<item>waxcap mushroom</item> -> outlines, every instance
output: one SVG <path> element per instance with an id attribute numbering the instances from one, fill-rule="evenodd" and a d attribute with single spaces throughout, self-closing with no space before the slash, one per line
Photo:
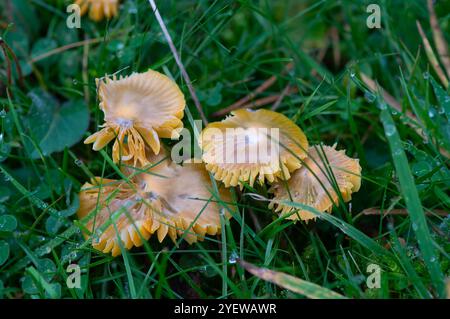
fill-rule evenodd
<path id="1" fill-rule="evenodd" d="M 83 143 L 88 144 L 93 143 L 93 150 L 100 150 L 115 138 L 112 155 L 114 162 L 127 162 L 133 165 L 143 166 L 148 164 L 147 158 L 148 146 L 154 154 L 159 154 L 161 146 L 159 138 L 176 138 L 183 125 L 181 120 L 184 114 L 185 102 L 184 96 L 176 83 L 163 74 L 152 70 L 142 73 L 134 73 L 127 77 L 106 77 L 102 79 L 97 79 L 98 91 L 100 101 L 99 105 L 104 114 L 104 123 L 101 130 L 88 137 Z"/>
<path id="2" fill-rule="evenodd" d="M 359 190 L 361 183 L 361 167 L 358 159 L 354 159 L 346 156 L 344 150 L 336 151 L 336 146 L 314 145 L 309 148 L 308 152 L 308 156 L 304 161 L 302 167 L 294 172 L 289 180 L 285 181 L 278 181 L 272 185 L 270 192 L 274 193 L 274 197 L 270 203 L 268 208 L 275 208 L 275 212 L 292 220 L 300 219 L 305 221 L 316 218 L 314 214 L 304 209 L 298 209 L 281 202 L 286 201 L 295 202 L 312 207 L 321 212 L 330 212 L 334 204 L 339 205 L 339 192 L 345 202 L 351 201 L 351 194 Z"/>
<path id="3" fill-rule="evenodd" d="M 222 181 L 226 187 L 239 185 L 242 189 L 243 184 L 248 183 L 251 187 L 257 179 L 261 185 L 267 180 L 273 183 L 277 177 L 289 178 L 291 172 L 299 168 L 308 148 L 308 142 L 306 136 L 298 126 L 284 115 L 273 111 L 262 109 L 256 111 L 245 109 L 241 109 L 231 113 L 231 115 L 219 122 L 210 123 L 202 132 L 199 141 L 199 145 L 203 152 L 202 159 L 206 164 L 206 169 L 212 173 L 216 179 Z"/>
<path id="4" fill-rule="evenodd" d="M 84 235 L 92 238 L 92 244 L 95 249 L 117 256 L 121 253 L 120 245 L 129 250 L 132 246 L 140 246 L 155 232 L 160 243 L 168 235 L 173 241 L 182 236 L 190 244 L 203 239 L 207 235 L 215 235 L 221 232 L 221 213 L 224 218 L 230 218 L 233 207 L 229 191 L 223 188 L 219 190 L 218 194 L 214 193 L 210 178 L 202 163 L 193 163 L 175 164 L 168 159 L 161 161 L 135 176 L 130 181 L 119 181 L 96 178 L 83 186 L 79 196 L 80 202 L 78 217 L 82 219 L 89 215 L 90 219 L 84 224 L 89 233 Z"/>

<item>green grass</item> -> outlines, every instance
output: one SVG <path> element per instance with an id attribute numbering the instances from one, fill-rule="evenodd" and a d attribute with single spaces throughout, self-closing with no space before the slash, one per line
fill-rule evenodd
<path id="1" fill-rule="evenodd" d="M 279 217 L 267 208 L 268 186 L 244 187 L 243 191 L 233 190 L 233 197 L 239 209 L 230 220 L 222 219 L 222 233 L 190 246 L 180 238 L 175 246 L 168 238 L 160 244 L 154 236 L 140 248 L 134 248 L 115 258 L 96 251 L 83 237 L 75 213 L 78 208 L 77 195 L 81 186 L 92 177 L 127 179 L 111 159 L 111 145 L 97 153 L 81 142 L 104 121 L 96 96 L 95 78 L 114 73 L 124 75 L 153 68 L 172 77 L 180 86 L 188 102 L 183 125 L 198 135 L 193 121 L 200 118 L 185 82 L 147 1 L 124 0 L 119 16 L 108 22 L 95 23 L 83 16 L 81 30 L 68 30 L 65 25 L 65 7 L 71 1 L 7 0 L 0 3 L 0 34 L 18 57 L 24 76 L 24 86 L 19 85 L 17 72 L 13 71 L 14 82 L 6 93 L 7 78 L 5 57 L 0 55 L 0 298 L 298 298 L 313 297 L 380 298 L 446 298 L 446 280 L 450 272 L 450 182 L 449 159 L 444 153 L 450 153 L 450 97 L 428 60 L 415 24 L 419 21 L 433 46 L 426 1 L 380 1 L 382 29 L 369 30 L 366 26 L 366 7 L 371 1 L 224 0 L 208 1 L 156 1 L 209 121 L 220 120 L 212 114 L 252 92 L 269 77 L 277 76 L 275 83 L 255 99 L 278 95 L 289 85 L 299 91 L 283 98 L 277 110 L 294 120 L 303 130 L 311 144 L 323 143 L 345 149 L 348 156 L 359 158 L 362 169 L 362 186 L 349 203 L 341 202 L 330 216 L 288 200 L 285 204 L 308 210 L 317 215 L 317 221 L 295 223 Z M 435 7 L 440 26 L 450 43 L 450 5 L 441 1 Z M 75 262 L 82 268 L 81 289 L 68 289 L 66 267 Z M 371 290 L 366 284 L 369 264 L 381 266 L 381 288 Z M 33 63 L 29 61 L 51 51 L 87 39 L 98 39 L 93 43 L 59 51 Z M 390 107 L 385 95 L 386 91 L 400 104 L 400 110 Z M 222 202 L 213 184 L 210 201 Z M 377 89 L 371 88 L 364 80 L 363 74 L 374 80 Z M 292 61 L 295 68 L 285 73 L 285 66 Z M 168 148 L 175 143 L 166 139 L 164 143 Z M 376 214 L 367 213 L 368 208 L 375 208 Z"/>

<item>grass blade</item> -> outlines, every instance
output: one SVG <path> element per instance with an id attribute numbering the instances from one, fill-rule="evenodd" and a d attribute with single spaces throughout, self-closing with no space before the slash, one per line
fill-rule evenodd
<path id="1" fill-rule="evenodd" d="M 319 218 L 324 220 L 330 223 L 336 227 L 340 229 L 346 234 L 358 242 L 367 249 L 372 251 L 380 255 L 388 255 L 389 253 L 386 249 L 381 246 L 371 238 L 366 235 L 351 225 L 343 221 L 332 215 L 327 213 L 323 213 L 312 207 L 302 204 L 290 201 L 281 201 L 280 204 L 286 205 L 297 208 L 306 210 L 314 214 Z"/>
<path id="2" fill-rule="evenodd" d="M 436 252 L 433 247 L 433 243 L 419 196 L 409 165 L 400 137 L 388 108 L 384 101 L 380 100 L 380 107 L 382 110 L 380 116 L 391 151 L 392 157 L 400 185 L 400 189 L 406 204 L 410 217 L 413 229 L 417 238 L 419 247 L 423 256 L 425 264 L 431 277 L 433 284 L 437 291 L 440 297 L 444 297 L 444 278 L 436 257 Z"/>

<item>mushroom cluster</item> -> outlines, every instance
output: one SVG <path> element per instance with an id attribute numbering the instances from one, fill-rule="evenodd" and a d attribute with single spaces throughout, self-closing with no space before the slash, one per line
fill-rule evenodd
<path id="1" fill-rule="evenodd" d="M 334 205 L 338 205 L 341 199 L 346 202 L 351 201 L 351 194 L 359 190 L 361 181 L 361 169 L 358 159 L 353 159 L 345 155 L 343 150 L 337 151 L 335 146 L 316 145 L 310 146 L 304 133 L 295 123 L 280 113 L 263 109 L 255 111 L 246 109 L 242 109 L 231 113 L 231 115 L 220 122 L 210 123 L 202 133 L 200 145 L 203 151 L 203 160 L 206 164 L 206 169 L 210 171 L 217 180 L 222 181 L 226 187 L 247 185 L 252 187 L 256 179 L 261 185 L 267 182 L 271 184 L 269 191 L 274 195 L 269 204 L 269 208 L 273 209 L 282 217 L 293 220 L 306 220 L 315 219 L 316 215 L 308 210 L 296 208 L 288 203 L 298 203 L 312 208 L 321 212 L 330 212 Z"/>
<path id="2" fill-rule="evenodd" d="M 96 177 L 84 184 L 79 194 L 80 206 L 77 214 L 82 223 L 84 236 L 91 241 L 95 249 L 117 256 L 125 249 L 140 246 L 155 233 L 160 243 L 168 236 L 176 245 L 181 238 L 190 244 L 204 239 L 206 235 L 220 234 L 223 220 L 231 217 L 236 210 L 230 191 L 230 187 L 252 187 L 256 184 L 271 184 L 269 191 L 274 194 L 268 206 L 282 217 L 294 220 L 308 220 L 316 217 L 311 212 L 293 207 L 288 203 L 295 202 L 317 209 L 322 212 L 328 212 L 342 200 L 349 201 L 352 193 L 359 190 L 361 178 L 361 168 L 358 160 L 347 157 L 343 151 L 337 151 L 335 146 L 316 145 L 311 147 L 303 131 L 287 117 L 279 113 L 263 109 L 255 111 L 244 109 L 235 111 L 222 121 L 209 124 L 201 133 L 198 141 L 203 156 L 199 160 L 188 160 L 180 164 L 172 161 L 161 142 L 162 138 L 177 138 L 183 126 L 182 120 L 186 103 L 183 94 L 174 81 L 164 75 L 152 70 L 142 73 L 134 73 L 127 77 L 107 77 L 97 80 L 100 107 L 105 117 L 100 130 L 87 138 L 85 144 L 93 143 L 93 149 L 98 151 L 113 141 L 112 158 L 120 169 L 122 179 L 118 180 Z"/>
<path id="3" fill-rule="evenodd" d="M 104 114 L 104 123 L 99 131 L 91 135 L 84 141 L 87 145 L 93 143 L 93 149 L 98 151 L 114 140 L 112 151 L 112 160 L 120 167 L 123 180 L 114 180 L 96 177 L 89 183 L 83 185 L 79 195 L 80 207 L 77 214 L 84 226 L 83 235 L 91 240 L 94 248 L 117 257 L 120 253 L 122 248 L 129 249 L 134 246 L 140 246 L 155 233 L 161 243 L 167 235 L 177 245 L 177 238 L 182 238 L 190 244 L 203 239 L 207 235 L 215 235 L 221 232 L 221 217 L 230 218 L 234 209 L 229 189 L 220 187 L 214 191 L 212 183 L 204 164 L 196 161 L 186 161 L 180 165 L 171 160 L 161 145 L 161 138 L 177 138 L 182 127 L 185 104 L 184 95 L 174 81 L 156 71 L 150 70 L 143 73 L 134 73 L 127 77 L 107 77 L 97 80 L 100 108 Z"/>

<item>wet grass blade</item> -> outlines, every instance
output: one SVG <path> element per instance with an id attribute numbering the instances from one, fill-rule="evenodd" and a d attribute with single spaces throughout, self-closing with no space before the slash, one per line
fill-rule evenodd
<path id="1" fill-rule="evenodd" d="M 54 287 L 46 281 L 44 277 L 33 267 L 30 267 L 25 270 L 31 275 L 31 276 L 36 283 L 46 292 L 51 299 L 56 299 L 58 298 L 58 294 Z"/>
<path id="2" fill-rule="evenodd" d="M 430 274 L 433 285 L 436 289 L 440 297 L 444 297 L 444 278 L 436 257 L 436 252 L 433 246 L 433 242 L 429 231 L 424 211 L 418 193 L 400 137 L 388 108 L 384 101 L 380 100 L 380 107 L 382 110 L 380 116 L 390 148 L 392 157 L 400 185 L 400 189 L 407 207 L 411 221 L 412 227 L 416 235 L 418 243 L 420 249 L 426 266 Z"/>
<path id="3" fill-rule="evenodd" d="M 375 241 L 351 225 L 328 213 L 323 213 L 312 207 L 302 204 L 290 201 L 284 200 L 279 202 L 282 204 L 300 209 L 309 211 L 315 215 L 320 219 L 322 219 L 330 223 L 339 229 L 352 238 L 364 247 L 370 250 L 379 255 L 389 255 L 389 252 Z"/>

